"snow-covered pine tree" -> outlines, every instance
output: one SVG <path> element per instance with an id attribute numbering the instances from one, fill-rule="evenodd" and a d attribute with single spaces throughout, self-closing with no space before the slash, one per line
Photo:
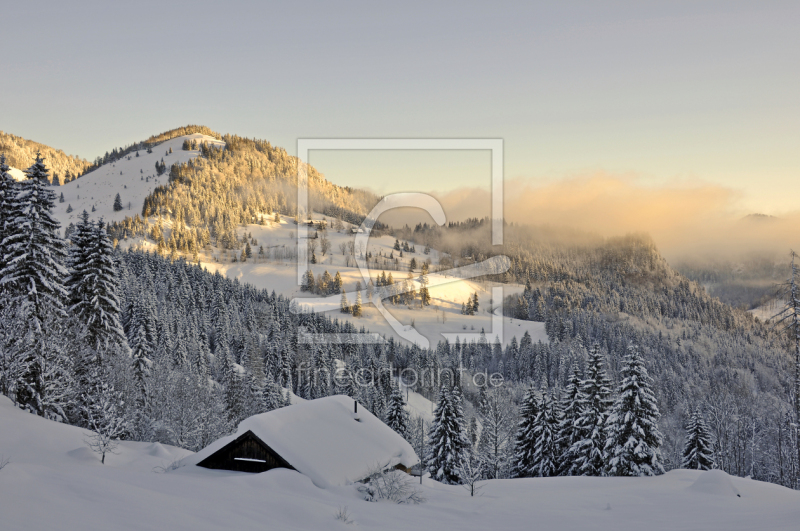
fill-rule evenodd
<path id="1" fill-rule="evenodd" d="M 582 391 L 580 373 L 577 361 L 573 361 L 568 382 L 561 400 L 561 417 L 558 424 L 557 444 L 559 450 L 562 467 L 559 471 L 559 475 L 577 475 L 576 462 L 570 454 L 570 450 L 580 437 L 580 433 L 577 424 L 581 413 L 580 409 L 585 400 Z"/>
<path id="2" fill-rule="evenodd" d="M 385 420 L 386 424 L 396 432 L 405 438 L 408 438 L 409 415 L 405 409 L 405 403 L 399 387 L 396 383 L 393 387 L 386 410 Z"/>
<path id="3" fill-rule="evenodd" d="M 339 271 L 337 271 L 335 276 L 334 276 L 332 288 L 332 292 L 335 294 L 342 292 L 343 285 L 343 281 L 341 275 Z"/>
<path id="4" fill-rule="evenodd" d="M 18 193 L 18 184 L 9 173 L 10 168 L 6 163 L 6 158 L 4 154 L 0 154 L 0 259 L 3 259 L 6 253 L 3 243 L 6 233 L 6 223 L 10 220 L 10 216 L 12 209 L 12 204 L 16 201 L 16 197 Z"/>
<path id="5" fill-rule="evenodd" d="M 533 425 L 534 449 L 533 460 L 531 469 L 535 477 L 549 477 L 557 475 L 561 467 L 559 447 L 557 440 L 558 432 L 558 422 L 557 399 L 545 391 L 542 396 L 539 412 Z"/>
<path id="6" fill-rule="evenodd" d="M 113 210 L 116 212 L 120 211 L 124 208 L 123 207 L 120 194 L 118 193 L 117 193 L 114 200 L 113 206 Z"/>
<path id="7" fill-rule="evenodd" d="M 431 297 L 428 286 L 429 282 L 428 274 L 429 270 L 427 262 L 423 263 L 420 278 L 421 287 L 419 292 L 422 305 L 425 306 L 430 305 L 431 301 Z"/>
<path id="8" fill-rule="evenodd" d="M 356 297 L 354 305 L 352 307 L 352 312 L 351 312 L 354 317 L 361 317 L 362 313 L 362 306 L 361 287 L 361 283 L 357 281 L 356 286 Z"/>
<path id="9" fill-rule="evenodd" d="M 659 447 L 663 440 L 657 424 L 660 415 L 652 389 L 652 381 L 648 374 L 639 350 L 633 345 L 629 345 L 627 354 L 623 362 L 619 392 L 611 414 L 607 422 L 608 436 L 605 448 L 608 476 L 650 476 L 664 473 Z"/>
<path id="10" fill-rule="evenodd" d="M 87 340 L 97 353 L 99 363 L 108 355 L 113 352 L 128 353 L 127 340 L 120 322 L 119 281 L 113 255 L 114 248 L 106 233 L 105 224 L 101 219 L 96 225 L 88 221 L 88 214 L 84 211 L 73 242 L 74 246 L 70 256 L 70 264 L 72 271 L 66 282 L 69 291 L 70 313 L 76 317 L 86 329 Z"/>
<path id="11" fill-rule="evenodd" d="M 460 401 L 456 389 L 450 389 L 447 385 L 443 385 L 440 393 L 439 400 L 434 412 L 434 417 L 428 433 L 428 453 L 426 457 L 427 468 L 433 479 L 446 484 L 458 484 L 460 479 L 457 473 L 457 469 L 465 457 L 470 445 L 466 437 L 466 433 Z"/>
<path id="12" fill-rule="evenodd" d="M 315 289 L 315 281 L 313 273 L 310 268 L 305 274 L 303 283 L 301 286 L 301 291 L 307 291 L 313 293 Z"/>
<path id="13" fill-rule="evenodd" d="M 569 450 L 567 458 L 575 463 L 572 469 L 573 475 L 600 476 L 604 474 L 605 466 L 604 450 L 606 442 L 606 422 L 614 402 L 611 396 L 611 383 L 607 376 L 603 363 L 603 357 L 598 344 L 594 343 L 589 352 L 589 357 L 586 368 L 586 377 L 581 383 L 582 402 L 579 407 L 580 415 L 576 423 L 578 434 L 578 439 Z"/>
<path id="14" fill-rule="evenodd" d="M 244 417 L 245 405 L 242 378 L 236 368 L 233 360 L 229 354 L 222 359 L 223 367 L 222 367 L 224 390 L 224 396 L 229 423 L 233 426 L 237 425 Z"/>
<path id="15" fill-rule="evenodd" d="M 67 293 L 63 283 L 67 272 L 62 264 L 66 256 L 64 243 L 57 233 L 61 224 L 52 216 L 55 194 L 48 186 L 48 171 L 41 156 L 38 152 L 36 162 L 26 170 L 27 179 L 18 185 L 18 194 L 7 204 L 5 234 L 2 246 L 4 254 L 0 271 L 0 284 L 9 296 L 10 302 L 20 305 L 25 302 L 31 318 L 36 322 L 31 325 L 41 331 L 41 323 L 47 315 L 64 317 L 63 302 Z"/>
<path id="16" fill-rule="evenodd" d="M 275 381 L 270 371 L 267 375 L 264 381 L 264 388 L 262 392 L 263 400 L 263 411 L 266 412 L 284 407 L 285 400 L 281 392 L 281 388 Z"/>
<path id="17" fill-rule="evenodd" d="M 536 440 L 534 434 L 535 423 L 540 411 L 540 401 L 538 392 L 531 387 L 526 393 L 521 404 L 519 414 L 519 420 L 517 426 L 512 471 L 512 477 L 522 478 L 535 476 L 533 470 Z"/>
<path id="18" fill-rule="evenodd" d="M 133 374 L 136 391 L 136 398 L 137 404 L 140 409 L 144 409 L 147 405 L 149 396 L 147 382 L 152 364 L 151 358 L 152 354 L 150 350 L 146 335 L 147 334 L 145 325 L 143 323 L 136 327 L 136 337 L 132 354 L 132 361 L 131 366 Z"/>
<path id="19" fill-rule="evenodd" d="M 478 438 L 479 430 L 477 418 L 475 416 L 471 416 L 468 425 L 467 436 L 472 446 L 475 447 L 478 443 Z"/>
<path id="20" fill-rule="evenodd" d="M 697 407 L 691 415 L 688 423 L 686 427 L 686 435 L 682 457 L 682 463 L 681 467 L 686 469 L 709 470 L 715 468 L 715 464 L 713 456 L 713 443 L 711 434 L 699 407 Z"/>
<path id="21" fill-rule="evenodd" d="M 62 264 L 66 256 L 64 242 L 59 235 L 59 222 L 51 215 L 56 195 L 49 187 L 48 171 L 39 152 L 35 162 L 26 172 L 28 179 L 17 185 L 16 196 L 7 201 L 4 210 L 5 219 L 4 238 L 1 245 L 4 255 L 0 261 L 0 289 L 4 294 L 4 303 L 17 309 L 24 327 L 16 332 L 20 352 L 26 352 L 25 364 L 28 370 L 18 383 L 16 401 L 22 406 L 42 416 L 61 416 L 60 405 L 51 411 L 48 404 L 62 404 L 70 393 L 68 360 L 51 338 L 58 337 L 60 322 L 65 315 L 63 302 L 67 294 L 63 283 L 67 272 Z M 55 393 L 59 396 L 46 397 L 46 393 Z"/>

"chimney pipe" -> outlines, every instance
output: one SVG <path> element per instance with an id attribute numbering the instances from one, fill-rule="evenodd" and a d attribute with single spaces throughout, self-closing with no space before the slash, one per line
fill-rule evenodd
<path id="1" fill-rule="evenodd" d="M 358 411 L 357 410 L 358 405 L 357 401 L 354 400 L 354 412 L 356 415 Z"/>

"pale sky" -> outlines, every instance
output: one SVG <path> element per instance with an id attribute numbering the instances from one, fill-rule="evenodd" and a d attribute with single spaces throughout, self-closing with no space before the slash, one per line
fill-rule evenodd
<path id="1" fill-rule="evenodd" d="M 294 154 L 297 138 L 344 137 L 504 138 L 506 178 L 542 183 L 598 172 L 637 177 L 644 187 L 701 182 L 734 190 L 740 209 L 772 213 L 798 209 L 800 184 L 800 2 L 738 1 L 434 3 L 428 2 L 190 2 L 10 2 L 2 7 L 0 129 L 91 159 L 105 151 L 180 125 L 199 122 L 217 131 L 267 139 Z M 488 153 L 394 154 L 313 152 L 310 161 L 338 185 L 367 186 L 382 193 L 403 189 L 448 191 L 461 186 L 488 186 Z"/>

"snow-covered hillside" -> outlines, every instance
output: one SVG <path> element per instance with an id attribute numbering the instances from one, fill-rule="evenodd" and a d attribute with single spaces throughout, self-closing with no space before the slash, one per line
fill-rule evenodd
<path id="1" fill-rule="evenodd" d="M 208 470 L 190 465 L 164 473 L 172 462 L 186 455 L 186 451 L 153 443 L 122 442 L 117 455 L 108 455 L 104 466 L 84 443 L 84 430 L 49 421 L 15 409 L 7 398 L 0 396 L 0 456 L 11 460 L 0 472 L 0 528 L 4 531 L 74 530 L 91 531 L 159 529 L 200 531 L 209 530 L 338 530 L 350 527 L 334 517 L 340 507 L 346 507 L 355 528 L 386 531 L 428 528 L 465 531 L 493 529 L 640 530 L 795 530 L 800 516 L 800 493 L 776 485 L 727 476 L 722 472 L 673 471 L 655 478 L 582 478 L 578 477 L 488 481 L 474 498 L 461 486 L 445 486 L 424 478 L 421 489 L 427 501 L 419 505 L 399 505 L 364 501 L 353 485 L 321 489 L 297 472 L 282 469 L 256 474 Z"/>
<path id="2" fill-rule="evenodd" d="M 182 146 L 185 139 L 219 145 L 224 144 L 210 136 L 194 134 L 179 137 L 166 141 L 154 147 L 149 155 L 145 149 L 138 152 L 138 157 L 133 153 L 117 161 L 104 165 L 81 177 L 55 189 L 57 195 L 64 194 L 64 203 L 56 203 L 54 214 L 64 227 L 77 220 L 83 210 L 89 212 L 94 219 L 103 218 L 107 221 L 120 221 L 126 217 L 140 213 L 145 197 L 157 186 L 167 184 L 169 166 L 176 163 L 184 163 L 199 155 L 199 151 L 183 151 Z M 168 172 L 158 177 L 154 165 L 163 159 Z M 116 212 L 113 209 L 114 198 L 119 192 L 124 209 Z M 69 213 L 65 212 L 70 205 L 73 210 Z M 173 153 L 167 154 L 171 148 Z M 97 210 L 92 212 L 92 206 Z"/>
<path id="3" fill-rule="evenodd" d="M 432 301 L 430 306 L 423 309 L 400 305 L 384 304 L 390 313 L 404 325 L 411 325 L 433 345 L 444 339 L 444 334 L 477 334 L 483 329 L 489 342 L 493 342 L 496 335 L 492 327 L 492 316 L 489 312 L 492 289 L 497 283 L 457 279 L 442 273 L 430 273 L 429 278 Z M 232 262 L 225 252 L 212 247 L 200 253 L 201 266 L 212 272 L 218 271 L 225 276 L 291 297 L 310 297 L 301 291 L 297 281 L 296 260 L 259 259 L 257 253 L 260 246 L 268 253 L 275 250 L 294 249 L 296 245 L 297 224 L 293 220 L 285 218 L 276 223 L 273 217 L 266 225 L 250 224 L 239 229 L 239 235 L 248 234 L 259 243 L 253 247 L 254 258 L 246 262 Z M 340 232 L 328 229 L 327 236 L 331 243 L 331 251 L 324 256 L 317 251 L 318 263 L 309 266 L 318 280 L 326 270 L 332 276 L 340 272 L 346 290 L 353 291 L 357 282 L 363 282 L 360 272 L 339 249 L 340 244 L 352 243 L 354 235 L 346 229 Z M 340 294 L 330 298 L 333 310 L 328 313 L 331 317 L 350 321 L 359 327 L 363 326 L 370 331 L 401 339 L 388 324 L 378 310 L 365 298 L 363 315 L 359 318 L 339 312 Z M 543 323 L 508 318 L 504 316 L 502 342 L 507 345 L 514 336 L 519 340 L 527 331 L 534 341 L 548 341 Z M 393 252 L 394 238 L 383 236 L 369 239 L 368 251 L 374 256 L 381 255 L 388 256 Z M 475 316 L 461 315 L 461 306 L 473 293 L 477 293 L 482 306 Z M 408 263 L 413 256 L 419 263 L 430 257 L 435 265 L 438 260 L 438 252 L 433 249 L 428 257 L 421 252 L 405 255 L 402 263 Z M 152 241 L 137 239 L 121 243 L 123 247 L 136 246 L 153 251 L 155 247 Z M 524 287 L 514 284 L 504 284 L 504 296 L 521 293 Z M 395 283 L 407 279 L 407 271 L 386 271 L 394 276 Z M 374 279 L 382 270 L 371 270 L 371 275 Z M 418 268 L 413 275 L 418 290 Z M 172 226 L 168 221 L 165 228 Z"/>
<path id="4" fill-rule="evenodd" d="M 64 201 L 56 204 L 54 213 L 64 227 L 76 222 L 83 209 L 89 212 L 91 218 L 117 222 L 141 212 L 144 199 L 155 187 L 168 183 L 168 175 L 156 176 L 155 163 L 163 159 L 167 167 L 176 163 L 183 163 L 199 155 L 199 151 L 182 151 L 184 140 L 223 145 L 220 141 L 206 135 L 194 134 L 172 139 L 155 146 L 152 155 L 143 150 L 103 166 L 88 174 L 55 189 L 57 196 L 63 193 Z M 445 273 L 430 273 L 431 306 L 421 309 L 392 304 L 385 306 L 402 325 L 412 326 L 433 345 L 447 337 L 475 335 L 484 330 L 488 341 L 492 343 L 499 334 L 503 343 L 508 344 L 514 336 L 519 340 L 527 331 L 534 341 L 548 341 L 543 323 L 504 318 L 502 335 L 492 328 L 491 304 L 493 283 L 454 279 Z M 282 219 L 278 223 L 271 215 L 265 225 L 253 224 L 238 228 L 239 237 L 246 234 L 259 243 L 253 247 L 254 258 L 246 262 L 232 260 L 241 251 L 228 253 L 212 246 L 200 252 L 201 266 L 258 287 L 273 290 L 288 297 L 307 297 L 297 283 L 296 259 L 279 260 L 274 258 L 277 252 L 296 249 L 297 225 L 293 219 Z M 327 271 L 333 276 L 338 271 L 342 276 L 345 289 L 352 291 L 362 278 L 353 261 L 341 251 L 340 245 L 352 244 L 355 237 L 350 224 L 341 230 L 326 230 L 331 249 L 324 255 L 317 249 L 318 264 L 310 266 L 317 279 Z M 364 312 L 360 319 L 338 311 L 340 299 L 338 295 L 331 298 L 334 310 L 328 313 L 334 318 L 351 321 L 359 327 L 402 340 L 369 300 L 364 300 Z M 400 260 L 402 271 L 385 271 L 393 274 L 396 283 L 407 279 L 407 267 L 413 257 L 418 263 L 414 275 L 416 290 L 420 287 L 418 281 L 420 264 L 429 258 L 435 267 L 441 255 L 435 248 L 425 255 L 420 248 L 416 253 L 407 253 Z M 374 256 L 399 257 L 393 247 L 395 240 L 388 236 L 370 239 L 367 251 Z M 461 306 L 474 293 L 478 293 L 481 310 L 474 316 L 461 315 Z M 132 246 L 153 251 L 156 247 L 151 240 L 137 238 L 121 242 L 123 249 Z M 523 286 L 507 284 L 503 286 L 505 296 L 520 293 Z M 115 212 L 113 208 L 114 198 L 119 192 L 124 210 Z M 168 239 L 172 220 L 165 219 L 164 226 Z M 261 260 L 257 254 L 259 247 L 263 247 L 268 257 Z M 378 269 L 371 272 L 373 278 L 382 272 Z M 322 219 L 320 215 L 314 214 L 313 218 Z"/>

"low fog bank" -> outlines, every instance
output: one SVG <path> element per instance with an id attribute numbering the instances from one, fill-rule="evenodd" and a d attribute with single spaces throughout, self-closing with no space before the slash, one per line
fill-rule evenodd
<path id="1" fill-rule="evenodd" d="M 694 260 L 736 260 L 752 256 L 786 256 L 790 248 L 800 249 L 800 210 L 775 216 L 758 216 L 739 207 L 740 195 L 734 190 L 715 185 L 690 183 L 675 185 L 650 186 L 633 176 L 620 176 L 598 173 L 539 184 L 519 179 L 505 181 L 505 217 L 506 222 L 569 228 L 606 237 L 619 236 L 634 232 L 650 234 L 663 255 L 672 263 Z M 469 218 L 481 218 L 489 215 L 491 195 L 487 189 L 463 188 L 442 194 L 432 193 L 443 205 L 449 221 L 462 221 Z M 388 212 L 380 219 L 394 226 L 424 222 L 431 223 L 431 219 L 421 211 L 412 209 Z"/>
<path id="2" fill-rule="evenodd" d="M 648 233 L 662 254 L 672 266 L 688 277 L 704 285 L 710 293 L 735 306 L 750 309 L 765 303 L 774 297 L 776 283 L 781 282 L 788 273 L 789 249 L 800 250 L 800 210 L 768 216 L 744 210 L 740 205 L 742 198 L 735 190 L 716 185 L 687 183 L 663 185 L 648 185 L 636 177 L 597 173 L 537 184 L 521 179 L 505 181 L 505 222 L 531 226 L 537 237 L 555 244 L 585 244 L 606 238 L 635 233 Z M 433 194 L 441 203 L 450 222 L 490 216 L 491 195 L 487 189 L 461 188 L 447 193 Z M 433 221 L 425 213 L 415 209 L 399 209 L 383 215 L 381 220 L 395 227 Z"/>

